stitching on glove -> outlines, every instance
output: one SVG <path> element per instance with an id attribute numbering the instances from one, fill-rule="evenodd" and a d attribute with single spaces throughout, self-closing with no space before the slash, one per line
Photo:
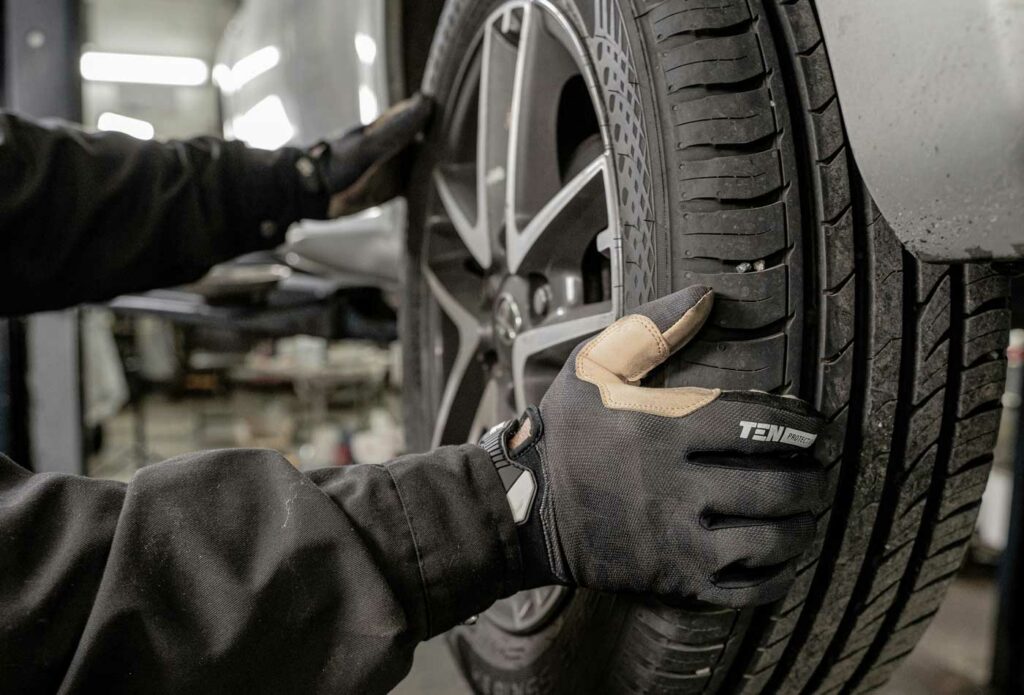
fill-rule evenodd
<path id="1" fill-rule="evenodd" d="M 546 541 L 546 549 L 549 565 L 553 575 L 564 581 L 570 580 L 566 572 L 560 571 L 555 559 L 554 548 L 557 541 L 551 527 L 557 526 L 553 497 L 550 493 L 550 482 L 547 467 L 544 463 L 547 448 L 538 440 L 537 450 L 539 466 L 544 482 L 544 493 L 539 510 L 541 525 Z M 546 511 L 551 513 L 552 520 L 549 525 L 546 516 Z"/>
<path id="2" fill-rule="evenodd" d="M 613 394 L 612 385 L 594 375 L 591 366 L 598 363 L 591 357 L 592 352 L 611 336 L 614 336 L 631 324 L 638 324 L 655 340 L 658 353 L 663 361 L 671 352 L 662 335 L 653 328 L 650 320 L 643 316 L 634 314 L 622 319 L 590 342 L 577 354 L 575 368 L 577 378 L 598 387 L 603 404 L 610 409 L 622 409 L 670 417 L 684 417 L 704 407 L 716 399 L 721 392 L 716 390 L 700 398 L 690 405 L 683 407 L 676 405 L 663 405 L 620 399 Z M 614 377 L 618 388 L 641 388 L 626 382 L 636 381 L 650 370 L 642 369 L 630 374 L 625 383 L 620 376 L 608 370 Z M 665 393 L 679 393 L 679 390 L 668 389 Z"/>
<path id="3" fill-rule="evenodd" d="M 643 409 L 634 412 L 657 413 L 672 417 L 684 417 L 704 407 L 713 401 L 718 396 L 714 394 L 710 394 L 700 399 L 693 405 L 683 408 L 668 406 L 657 406 L 645 403 L 622 401 L 617 400 L 609 394 L 605 403 L 609 407 L 614 407 L 628 409 Z M 603 397 L 605 392 L 602 391 Z"/>
<path id="4" fill-rule="evenodd" d="M 583 360 L 584 351 L 581 352 L 577 357 L 577 375 L 581 380 L 594 385 L 599 389 L 602 402 L 608 409 L 622 409 L 638 412 L 679 418 L 684 417 L 708 405 L 719 397 L 720 390 L 713 390 L 688 407 L 664 406 L 648 403 L 635 402 L 620 400 L 613 396 L 610 386 L 593 376 L 587 368 L 589 361 Z M 682 389 L 663 389 L 665 393 L 677 393 Z M 632 386 L 619 382 L 620 386 L 624 388 L 642 388 Z"/>
<path id="5" fill-rule="evenodd" d="M 649 319 L 644 320 L 636 315 L 630 316 L 630 322 L 639 323 L 655 340 L 660 358 L 658 364 L 662 362 L 669 356 L 670 352 L 669 347 L 660 331 L 656 331 L 656 327 L 652 329 L 652 325 Z M 649 368 L 640 370 L 627 377 L 627 381 L 632 382 L 638 381 L 650 371 L 652 367 L 647 367 Z"/>
<path id="6" fill-rule="evenodd" d="M 638 324 L 645 331 L 654 338 L 658 353 L 662 361 L 669 356 L 669 348 L 660 332 L 653 328 L 649 319 L 640 315 L 633 314 L 622 319 L 614 324 L 601 334 L 589 342 L 577 356 L 576 365 L 577 375 L 581 377 L 581 371 L 585 370 L 585 364 L 581 370 L 581 363 L 590 359 L 590 354 L 600 345 L 632 324 Z M 649 368 L 635 372 L 627 377 L 627 381 L 635 381 L 647 373 Z"/>

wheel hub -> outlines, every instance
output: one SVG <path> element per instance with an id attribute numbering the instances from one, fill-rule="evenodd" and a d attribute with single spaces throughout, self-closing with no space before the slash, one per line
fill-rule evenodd
<path id="1" fill-rule="evenodd" d="M 494 310 L 494 319 L 495 333 L 501 341 L 508 346 L 512 345 L 523 327 L 523 320 L 522 313 L 517 302 L 508 292 L 501 294 Z"/>

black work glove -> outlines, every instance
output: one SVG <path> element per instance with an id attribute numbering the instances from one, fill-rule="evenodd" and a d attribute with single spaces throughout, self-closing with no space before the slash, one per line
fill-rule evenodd
<path id="1" fill-rule="evenodd" d="M 796 559 L 813 544 L 817 516 L 828 504 L 830 480 L 811 452 L 824 420 L 802 401 L 758 392 L 728 392 L 695 388 L 643 388 L 637 383 L 697 334 L 711 310 L 714 295 L 709 288 L 693 287 L 642 307 L 576 348 L 538 408 L 530 408 L 523 418 L 494 430 L 482 441 L 498 467 L 518 529 L 527 588 L 559 583 L 617 592 L 639 592 L 696 599 L 734 607 L 766 603 L 780 598 L 794 577 Z"/>
<path id="2" fill-rule="evenodd" d="M 330 197 L 328 216 L 334 218 L 349 215 L 386 202 L 403 193 L 406 186 L 409 168 L 406 155 L 411 145 L 424 130 L 433 110 L 432 101 L 423 95 L 418 95 L 397 104 L 370 125 L 355 128 L 339 138 L 317 144 L 297 164 L 303 185 L 310 193 L 327 193 Z"/>

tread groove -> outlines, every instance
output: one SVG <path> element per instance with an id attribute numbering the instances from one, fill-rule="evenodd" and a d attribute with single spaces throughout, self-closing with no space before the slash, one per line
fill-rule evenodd
<path id="1" fill-rule="evenodd" d="M 868 648 L 864 658 L 852 675 L 842 692 L 852 692 L 872 668 L 882 653 L 888 640 L 899 624 L 902 611 L 916 591 L 916 581 L 927 559 L 933 528 L 922 524 L 922 529 L 915 540 L 911 563 L 901 580 L 893 607 L 888 612 L 881 628 Z M 945 398 L 937 460 L 941 462 L 949 459 L 952 453 L 953 441 L 953 430 L 959 397 L 960 376 L 957 370 L 963 349 L 960 339 L 964 318 L 962 309 L 963 297 L 962 268 L 954 268 L 949 271 L 950 283 L 950 341 Z M 943 467 L 939 465 L 934 469 L 925 506 L 924 519 L 934 518 L 941 507 L 944 489 Z"/>
<path id="2" fill-rule="evenodd" d="M 857 619 L 863 610 L 884 596 L 884 591 L 869 601 L 876 569 L 884 560 L 889 530 L 894 521 L 900 489 L 898 481 L 902 474 L 905 454 L 911 429 L 911 419 L 913 415 L 912 396 L 917 363 L 916 348 L 918 329 L 915 321 L 906 321 L 901 339 L 895 423 L 891 435 L 889 450 L 890 454 L 886 469 L 882 497 L 879 503 L 880 511 L 871 534 L 865 556 L 846 611 L 832 637 L 831 642 L 818 666 L 804 687 L 804 692 L 814 692 L 827 676 L 831 667 L 842 659 L 846 644 L 856 627 Z M 907 251 L 902 251 L 902 287 L 904 312 L 915 305 L 914 299 L 918 276 L 915 262 Z"/>

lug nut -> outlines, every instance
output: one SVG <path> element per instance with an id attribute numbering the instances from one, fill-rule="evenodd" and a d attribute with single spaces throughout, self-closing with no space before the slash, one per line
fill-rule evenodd
<path id="1" fill-rule="evenodd" d="M 535 315 L 539 317 L 546 316 L 551 304 L 552 296 L 550 286 L 545 284 L 534 291 L 532 299 L 532 308 Z"/>

